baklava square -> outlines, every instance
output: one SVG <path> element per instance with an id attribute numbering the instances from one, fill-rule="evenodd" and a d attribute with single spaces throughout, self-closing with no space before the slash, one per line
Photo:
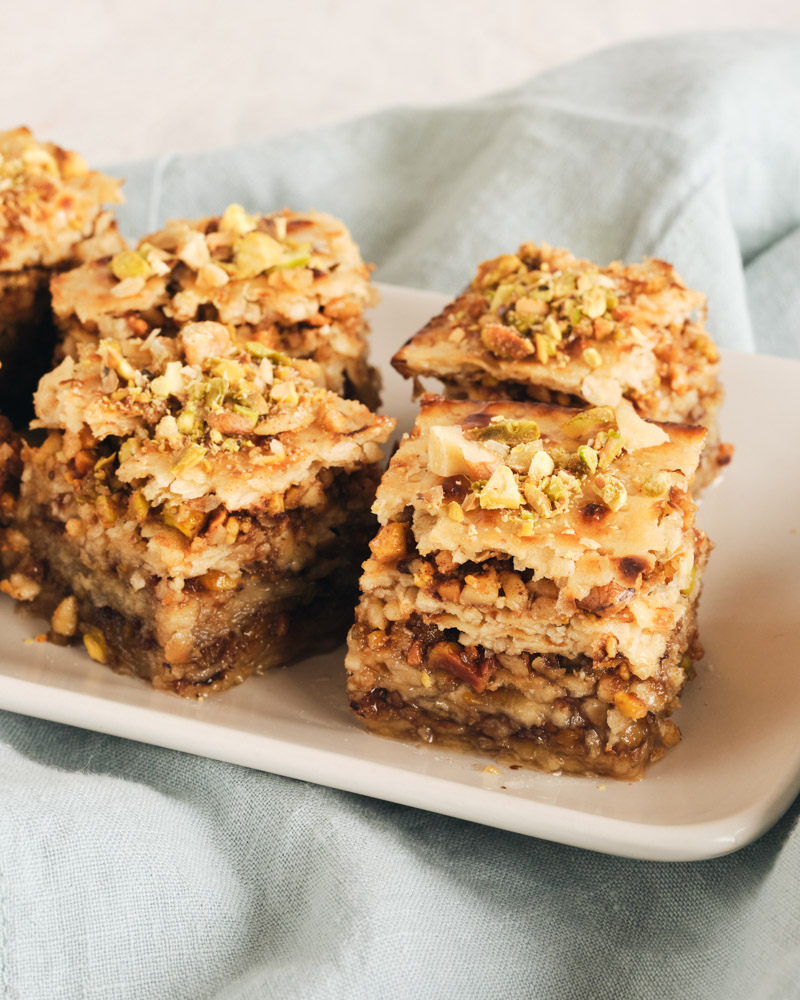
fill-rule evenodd
<path id="1" fill-rule="evenodd" d="M 580 410 L 533 402 L 452 400 L 426 395 L 414 431 L 403 440 L 380 484 L 374 509 L 381 524 L 361 579 L 361 599 L 349 638 L 348 691 L 352 709 L 371 730 L 411 740 L 471 748 L 539 769 L 636 778 L 681 737 L 670 717 L 701 650 L 697 634 L 697 604 L 710 542 L 695 526 L 695 506 L 688 491 L 707 433 L 700 427 L 651 423 L 637 416 L 630 403 Z"/>
<path id="2" fill-rule="evenodd" d="M 192 697 L 222 690 L 252 674 L 342 642 L 356 601 L 358 571 L 375 524 L 370 511 L 380 473 L 381 449 L 395 422 L 374 414 L 357 401 L 343 399 L 306 376 L 320 374 L 313 362 L 295 361 L 256 342 L 241 345 L 223 324 L 210 321 L 186 324 L 168 337 L 154 331 L 144 338 L 88 342 L 41 380 L 36 396 L 37 426 L 48 432 L 44 443 L 23 445 L 21 490 L 13 508 L 12 526 L 27 547 L 2 589 L 52 617 L 51 637 L 60 642 L 81 637 L 91 656 L 115 669 L 144 677 L 157 688 Z"/>

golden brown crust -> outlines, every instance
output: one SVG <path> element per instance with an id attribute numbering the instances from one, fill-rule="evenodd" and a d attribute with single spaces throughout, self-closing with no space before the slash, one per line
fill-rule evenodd
<path id="1" fill-rule="evenodd" d="M 63 353 L 74 354 L 78 345 L 104 336 L 119 340 L 143 337 L 156 328 L 169 335 L 182 324 L 201 319 L 216 320 L 231 327 L 242 342 L 252 340 L 296 358 L 313 359 L 320 367 L 326 385 L 335 392 L 351 394 L 374 407 L 377 402 L 378 375 L 366 363 L 368 326 L 363 311 L 377 300 L 370 282 L 370 273 L 344 224 L 323 213 L 278 212 L 263 216 L 250 216 L 234 204 L 221 216 L 192 221 L 172 220 L 165 228 L 142 239 L 138 248 L 58 277 L 52 283 L 53 307 L 64 334 Z"/>
<path id="2" fill-rule="evenodd" d="M 122 247 L 111 214 L 103 211 L 103 205 L 121 202 L 120 182 L 88 168 L 79 155 L 48 142 L 38 142 L 26 127 L 0 133 L 0 271 L 15 271 L 38 266 L 51 267 L 88 259 L 104 251 L 114 252 Z"/>
<path id="3" fill-rule="evenodd" d="M 604 268 L 545 245 L 523 244 L 515 255 L 505 255 L 481 264 L 471 286 L 399 350 L 391 363 L 405 378 L 434 377 L 444 382 L 448 395 L 477 399 L 530 398 L 573 405 L 616 405 L 620 398 L 628 398 L 643 418 L 707 426 L 713 438 L 723 396 L 718 381 L 719 355 L 704 326 L 705 297 L 687 288 L 671 266 L 657 259 L 626 267 L 616 262 Z"/>
<path id="4" fill-rule="evenodd" d="M 426 395 L 414 430 L 402 440 L 380 485 L 374 508 L 382 524 L 363 569 L 360 600 L 347 658 L 352 708 L 376 731 L 506 753 L 525 765 L 634 778 L 678 735 L 668 718 L 684 685 L 691 659 L 697 657 L 695 613 L 710 543 L 694 526 L 695 506 L 688 491 L 706 434 L 704 428 L 641 421 L 629 403 L 581 410 L 544 404 L 507 401 L 457 401 Z"/>
<path id="5" fill-rule="evenodd" d="M 323 644 L 335 639 L 330 630 L 343 625 L 342 601 L 354 599 L 358 567 L 365 554 L 381 449 L 395 422 L 333 393 L 313 381 L 320 371 L 313 362 L 292 360 L 255 342 L 243 346 L 219 323 L 184 324 L 173 336 L 88 343 L 41 380 L 36 396 L 37 426 L 49 432 L 43 443 L 23 447 L 24 476 L 19 498 L 13 500 L 10 529 L 23 545 L 0 588 L 10 596 L 54 615 L 53 634 L 82 638 L 91 656 L 120 670 L 144 676 L 157 686 L 186 695 L 220 690 L 254 671 L 307 653 L 315 634 Z"/>

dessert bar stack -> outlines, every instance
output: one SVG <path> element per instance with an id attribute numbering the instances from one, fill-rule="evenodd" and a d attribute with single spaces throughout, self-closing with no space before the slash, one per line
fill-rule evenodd
<path id="1" fill-rule="evenodd" d="M 344 224 L 327 214 L 282 211 L 268 215 L 248 215 L 240 205 L 230 205 L 222 215 L 194 221 L 173 220 L 159 231 L 144 238 L 135 249 L 126 250 L 107 260 L 94 262 L 55 279 L 52 288 L 54 312 L 62 332 L 61 355 L 75 354 L 78 345 L 105 337 L 117 340 L 146 337 L 155 328 L 171 334 L 190 321 L 217 321 L 232 328 L 238 342 L 252 341 L 295 358 L 314 360 L 320 367 L 324 384 L 335 393 L 359 399 L 371 407 L 378 406 L 379 377 L 367 362 L 368 325 L 363 311 L 377 300 L 369 270 Z"/>
<path id="2" fill-rule="evenodd" d="M 638 418 L 629 402 L 580 410 L 535 402 L 453 400 L 426 395 L 414 431 L 402 441 L 380 485 L 375 506 L 381 527 L 372 543 L 346 662 L 350 705 L 368 727 L 383 734 L 476 749 L 539 768 L 634 778 L 681 738 L 670 716 L 701 649 L 697 641 L 696 608 L 710 543 L 696 526 L 689 484 L 696 471 L 706 433 L 704 428 L 652 423 Z"/>
<path id="3" fill-rule="evenodd" d="M 395 422 L 318 384 L 319 366 L 273 351 L 258 339 L 243 342 L 220 322 L 200 321 L 161 333 L 84 342 L 41 381 L 35 398 L 38 427 L 48 431 L 43 444 L 22 446 L 23 479 L 13 521 L 24 546 L 2 589 L 51 616 L 51 636 L 64 641 L 80 636 L 93 659 L 147 679 L 158 688 L 193 697 L 224 689 L 253 673 L 338 643 L 352 620 L 358 570 L 374 521 L 370 514 L 384 443 Z"/>
<path id="4" fill-rule="evenodd" d="M 516 251 L 482 263 L 468 288 L 396 353 L 392 363 L 405 377 L 433 376 L 441 381 L 450 397 L 531 399 L 575 406 L 617 405 L 621 398 L 629 400 L 641 416 L 652 420 L 704 425 L 708 431 L 705 449 L 693 486 L 695 493 L 708 484 L 731 458 L 732 446 L 720 442 L 717 420 L 723 397 L 718 380 L 719 354 L 704 325 L 706 302 L 704 295 L 687 288 L 670 265 L 656 259 L 625 267 L 617 262 L 604 268 L 561 249 L 526 242 Z"/>
<path id="5" fill-rule="evenodd" d="M 20 128 L 0 133 L 0 410 L 19 425 L 31 416 L 31 398 L 39 376 L 50 367 L 54 339 L 50 317 L 48 285 L 52 274 L 80 263 L 121 250 L 124 246 L 111 213 L 102 206 L 121 201 L 119 182 L 87 168 L 81 157 L 56 145 L 36 141 L 28 129 Z"/>

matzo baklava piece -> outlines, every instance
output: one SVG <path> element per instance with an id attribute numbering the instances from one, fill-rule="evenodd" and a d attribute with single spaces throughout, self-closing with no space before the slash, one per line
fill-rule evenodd
<path id="1" fill-rule="evenodd" d="M 302 214 L 284 211 L 265 216 L 247 215 L 240 205 L 230 205 L 221 216 L 194 221 L 176 220 L 142 240 L 137 249 L 120 253 L 109 261 L 92 264 L 55 280 L 52 287 L 54 311 L 64 334 L 63 353 L 74 353 L 77 345 L 104 337 L 119 340 L 143 337 L 156 328 L 170 334 L 187 321 L 212 320 L 231 326 L 240 342 L 253 341 L 296 358 L 315 360 L 323 370 L 325 386 L 338 394 L 357 398 L 373 408 L 378 404 L 379 376 L 367 363 L 368 325 L 363 312 L 377 300 L 368 269 L 345 225 L 331 216 L 314 212 Z"/>
<path id="2" fill-rule="evenodd" d="M 641 416 L 653 420 L 704 425 L 709 430 L 704 453 L 693 488 L 695 493 L 711 481 L 732 456 L 732 446 L 719 443 L 718 416 L 723 396 L 718 380 L 719 354 L 704 325 L 706 301 L 703 295 L 686 287 L 669 263 L 653 259 L 628 267 L 616 262 L 604 268 L 559 249 L 527 243 L 515 253 L 483 262 L 468 289 L 399 350 L 392 363 L 405 377 L 432 376 L 444 383 L 447 395 L 457 398 L 489 399 L 493 398 L 530 399 L 567 405 L 614 405 L 623 397 L 631 401 Z"/>
<path id="3" fill-rule="evenodd" d="M 637 418 L 630 404 L 580 410 L 539 403 L 455 401 L 426 396 L 414 431 L 402 442 L 380 484 L 374 509 L 381 524 L 361 581 L 362 594 L 346 660 L 351 708 L 371 730 L 405 739 L 469 747 L 535 768 L 635 779 L 681 737 L 670 716 L 701 652 L 697 637 L 696 609 L 710 542 L 695 526 L 695 506 L 687 489 L 703 447 L 704 428 L 649 423 Z"/>
<path id="4" fill-rule="evenodd" d="M 0 409 L 19 424 L 31 416 L 31 398 L 40 375 L 50 367 L 54 338 L 49 312 L 48 283 L 53 272 L 121 250 L 124 246 L 111 213 L 102 206 L 121 201 L 119 182 L 87 168 L 81 157 L 52 143 L 37 142 L 26 127 L 0 133 Z"/>
<path id="5" fill-rule="evenodd" d="M 246 347 L 233 343 L 227 327 L 211 321 L 185 325 L 175 335 L 100 341 L 81 347 L 78 360 L 68 358 L 42 379 L 35 399 L 39 426 L 49 432 L 44 444 L 23 448 L 24 472 L 13 523 L 29 543 L 29 555 L 16 567 L 15 580 L 35 609 L 52 616 L 53 636 L 81 636 L 90 655 L 115 669 L 147 678 L 155 687 L 191 697 L 222 690 L 256 673 L 343 641 L 357 596 L 358 571 L 375 524 L 370 509 L 380 472 L 381 447 L 395 424 L 354 401 L 343 399 L 303 376 L 313 363 L 293 361 L 254 342 Z"/>

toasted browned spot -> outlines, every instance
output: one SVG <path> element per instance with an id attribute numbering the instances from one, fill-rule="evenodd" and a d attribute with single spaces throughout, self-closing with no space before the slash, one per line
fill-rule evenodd
<path id="1" fill-rule="evenodd" d="M 453 476 L 443 479 L 441 484 L 445 500 L 461 502 L 466 496 L 470 488 L 470 483 L 464 476 Z"/>
<path id="2" fill-rule="evenodd" d="M 487 412 L 477 411 L 468 415 L 462 422 L 462 427 L 473 428 L 485 427 L 490 424 L 492 420 L 492 415 Z"/>
<path id="3" fill-rule="evenodd" d="M 620 577 L 625 581 L 633 585 L 638 578 L 648 567 L 648 563 L 639 557 L 631 556 L 621 558 L 617 560 L 617 566 Z"/>
<path id="4" fill-rule="evenodd" d="M 610 508 L 603 503 L 592 502 L 585 505 L 578 510 L 579 515 L 587 522 L 596 524 L 601 523 L 610 512 Z"/>

